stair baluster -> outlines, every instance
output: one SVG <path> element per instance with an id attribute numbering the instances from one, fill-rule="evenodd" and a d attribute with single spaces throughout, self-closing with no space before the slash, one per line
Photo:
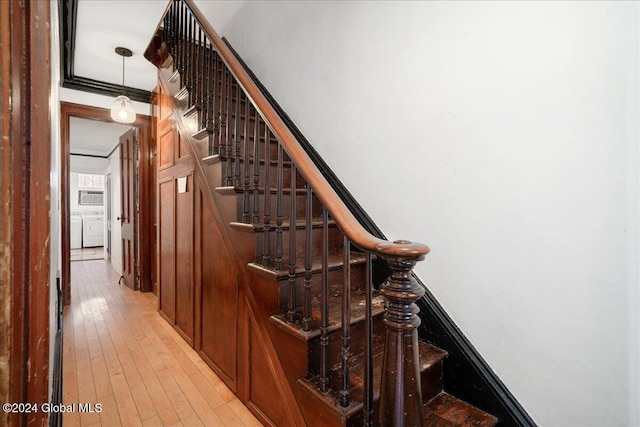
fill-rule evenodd
<path id="1" fill-rule="evenodd" d="M 195 95 L 195 103 L 200 115 L 202 114 L 203 94 L 203 70 L 204 66 L 203 55 L 204 52 L 202 47 L 203 35 L 202 29 L 198 26 L 197 36 L 196 57 L 196 64 Z"/>
<path id="2" fill-rule="evenodd" d="M 175 60 L 177 57 L 177 38 L 178 30 L 177 32 L 178 12 L 178 7 L 176 3 L 173 3 L 171 7 L 169 15 L 170 17 L 169 21 L 170 23 L 168 30 L 168 42 L 167 46 L 169 54 L 174 58 L 173 71 L 175 71 L 176 64 Z"/>
<path id="3" fill-rule="evenodd" d="M 196 79 L 197 69 L 196 46 L 196 28 L 197 24 L 193 15 L 190 15 L 189 49 L 189 55 L 190 63 L 187 71 L 190 75 L 189 79 L 190 83 L 189 98 L 188 96 L 189 101 L 188 105 L 193 107 L 197 88 Z"/>
<path id="4" fill-rule="evenodd" d="M 183 57 L 182 51 L 183 45 L 183 37 L 184 31 L 183 20 L 183 16 L 185 5 L 182 3 L 178 3 L 176 14 L 176 27 L 177 31 L 176 38 L 176 58 L 174 66 L 180 74 L 181 78 L 183 78 L 182 70 L 183 71 L 182 65 Z"/>
<path id="5" fill-rule="evenodd" d="M 215 153 L 219 155 L 221 154 L 220 139 L 220 91 L 219 64 L 218 54 L 215 49 L 212 60 L 213 71 L 212 72 L 213 89 L 212 93 L 213 97 L 213 133 L 214 149 Z"/>
<path id="6" fill-rule="evenodd" d="M 244 127 L 243 131 L 244 147 L 244 169 L 243 192 L 243 207 L 242 222 L 247 223 L 251 223 L 250 208 L 250 153 L 250 139 L 249 135 L 250 129 L 249 125 L 250 109 L 251 104 L 245 95 Z"/>
<path id="7" fill-rule="evenodd" d="M 211 80 L 209 77 L 210 59 L 212 46 L 210 46 L 208 38 L 205 36 L 202 74 L 203 72 L 203 89 L 202 110 L 199 127 L 203 129 L 207 128 L 209 117 L 211 113 L 209 102 L 211 86 Z M 208 154 L 211 155 L 210 151 Z"/>
<path id="8" fill-rule="evenodd" d="M 241 155 L 241 91 L 240 86 L 236 80 L 235 85 L 236 90 L 235 99 L 235 122 L 234 139 L 235 143 L 234 162 L 234 185 L 237 189 L 241 187 L 241 163 L 240 161 Z"/>
<path id="9" fill-rule="evenodd" d="M 283 226 L 283 191 L 284 181 L 283 158 L 283 150 L 282 146 L 278 141 L 277 162 L 277 170 L 276 217 L 276 245 L 275 268 L 282 271 L 283 265 L 283 244 L 282 240 Z M 296 230 L 295 225 L 295 221 L 290 221 L 290 233 L 294 235 Z"/>
<path id="10" fill-rule="evenodd" d="M 192 51 L 193 43 L 192 38 L 194 23 L 194 18 L 189 13 L 187 23 L 186 50 L 186 57 L 185 72 L 186 76 L 185 81 L 185 85 L 187 89 L 187 93 L 188 105 L 192 105 L 193 91 L 193 64 L 192 62 L 193 58 Z"/>
<path id="11" fill-rule="evenodd" d="M 342 389 L 340 392 L 340 403 L 342 407 L 348 407 L 350 403 L 350 393 L 349 389 L 350 375 L 349 363 L 350 351 L 350 321 L 351 315 L 350 311 L 351 295 L 351 265 L 350 242 L 347 236 L 344 234 L 343 255 L 343 288 L 342 311 L 341 327 L 342 333 L 342 346 L 341 350 L 342 366 Z"/>
<path id="12" fill-rule="evenodd" d="M 161 42 L 166 46 L 170 46 L 169 36 L 171 33 L 169 26 L 170 14 L 166 14 L 162 21 L 162 25 L 164 29 L 164 31 L 162 31 L 161 38 Z"/>
<path id="13" fill-rule="evenodd" d="M 208 75 L 207 79 L 210 83 L 209 84 L 210 88 L 208 100 L 208 108 L 209 112 L 207 122 L 208 145 L 209 149 L 209 155 L 212 156 L 218 154 L 216 142 L 216 121 L 217 123 L 216 114 L 216 87 L 217 83 L 216 72 L 216 52 L 212 48 L 208 62 Z"/>
<path id="14" fill-rule="evenodd" d="M 225 112 L 225 122 L 226 124 L 225 129 L 226 151 L 226 175 L 225 184 L 228 186 L 232 185 L 233 181 L 233 166 L 232 162 L 233 158 L 233 146 L 232 131 L 234 127 L 232 120 L 233 115 L 231 113 L 232 103 L 231 94 L 232 78 L 227 67 L 224 67 L 225 87 L 225 106 L 223 111 Z"/>
<path id="15" fill-rule="evenodd" d="M 372 300 L 373 281 L 372 278 L 372 255 L 367 252 L 366 259 L 366 271 L 365 292 L 366 296 L 365 301 L 365 363 L 364 382 L 363 423 L 365 427 L 373 427 L 373 341 Z"/>
<path id="16" fill-rule="evenodd" d="M 322 392 L 327 392 L 329 385 L 328 349 L 329 341 L 328 333 L 329 317 L 329 280 L 328 257 L 329 250 L 328 231 L 328 213 L 327 208 L 323 205 L 322 214 L 322 280 L 321 303 L 321 337 L 320 341 L 321 345 L 320 383 Z"/>
<path id="17" fill-rule="evenodd" d="M 264 134 L 265 146 L 265 167 L 264 190 L 265 194 L 264 199 L 264 223 L 263 232 L 264 236 L 262 264 L 266 266 L 270 266 L 271 262 L 270 238 L 271 204 L 270 170 L 270 152 L 271 148 L 270 139 L 270 132 L 268 127 L 265 122 L 265 130 Z"/>
<path id="18" fill-rule="evenodd" d="M 254 132 L 253 135 L 254 140 L 253 157 L 254 174 L 253 189 L 253 223 L 256 224 L 259 222 L 259 182 L 260 172 L 259 168 L 260 164 L 259 145 L 259 136 L 260 118 L 259 114 L 257 110 L 255 110 Z"/>
<path id="19" fill-rule="evenodd" d="M 219 151 L 221 159 L 225 159 L 227 155 L 226 120 L 225 114 L 226 110 L 226 68 L 218 54 L 217 59 L 217 73 L 219 76 L 220 81 L 218 94 L 219 102 L 218 106 L 219 146 Z M 226 185 L 226 178 L 225 183 Z"/>
<path id="20" fill-rule="evenodd" d="M 294 323 L 296 311 L 296 238 L 297 223 L 296 206 L 296 177 L 297 171 L 295 166 L 291 161 L 290 194 L 290 221 L 289 244 L 289 271 L 288 282 L 289 286 L 287 319 L 289 323 Z"/>
<path id="21" fill-rule="evenodd" d="M 303 329 L 306 331 L 310 331 L 312 318 L 311 307 L 311 294 L 312 262 L 313 251 L 312 248 L 312 214 L 313 202 L 312 195 L 313 193 L 311 185 L 307 182 L 305 182 L 306 190 L 306 208 L 305 237 L 305 268 L 304 291 L 303 314 Z"/>

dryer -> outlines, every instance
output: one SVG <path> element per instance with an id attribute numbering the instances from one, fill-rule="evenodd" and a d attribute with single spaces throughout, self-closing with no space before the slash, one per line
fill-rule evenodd
<path id="1" fill-rule="evenodd" d="M 82 237 L 83 243 L 83 247 L 99 247 L 104 245 L 104 211 L 85 211 L 83 215 L 82 227 L 83 231 Z"/>

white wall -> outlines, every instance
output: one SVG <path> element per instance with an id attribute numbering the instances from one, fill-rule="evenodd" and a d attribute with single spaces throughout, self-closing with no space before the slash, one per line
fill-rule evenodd
<path id="1" fill-rule="evenodd" d="M 60 59 L 59 44 L 53 41 L 58 40 L 59 35 L 57 2 L 52 0 L 50 9 L 51 53 L 50 63 L 51 71 L 50 116 L 51 132 L 50 200 L 50 258 L 49 329 L 50 333 L 49 338 L 49 387 L 48 394 L 51 399 L 53 388 L 53 382 L 55 339 L 57 331 L 57 316 L 58 304 L 57 279 L 61 270 L 61 225 L 60 202 L 59 198 L 61 185 L 60 172 L 60 120 L 59 97 Z"/>
<path id="2" fill-rule="evenodd" d="M 537 423 L 547 426 L 639 425 L 638 228 L 638 143 L 639 3 L 632 2 L 211 2 L 196 1 L 218 32 L 227 38 L 389 238 L 405 238 L 430 244 L 432 252 L 417 273 Z"/>

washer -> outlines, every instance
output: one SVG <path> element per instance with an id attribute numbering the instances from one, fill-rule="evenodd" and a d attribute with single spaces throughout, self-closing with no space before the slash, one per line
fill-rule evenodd
<path id="1" fill-rule="evenodd" d="M 99 247 L 104 245 L 104 211 L 87 211 L 83 213 L 82 231 L 83 230 L 82 237 L 83 243 L 83 247 Z"/>
<path id="2" fill-rule="evenodd" d="M 82 236 L 83 232 L 82 221 L 82 214 L 78 212 L 72 212 L 70 218 L 70 249 L 78 249 L 82 248 Z"/>

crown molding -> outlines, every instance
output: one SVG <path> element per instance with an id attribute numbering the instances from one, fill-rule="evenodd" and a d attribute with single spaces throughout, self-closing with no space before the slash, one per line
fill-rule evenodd
<path id="1" fill-rule="evenodd" d="M 133 100 L 150 104 L 151 92 L 135 88 L 105 82 L 75 75 L 74 70 L 75 46 L 78 0 L 59 0 L 59 7 L 60 42 L 61 62 L 61 87 L 112 97 L 116 97 L 123 94 Z"/>

